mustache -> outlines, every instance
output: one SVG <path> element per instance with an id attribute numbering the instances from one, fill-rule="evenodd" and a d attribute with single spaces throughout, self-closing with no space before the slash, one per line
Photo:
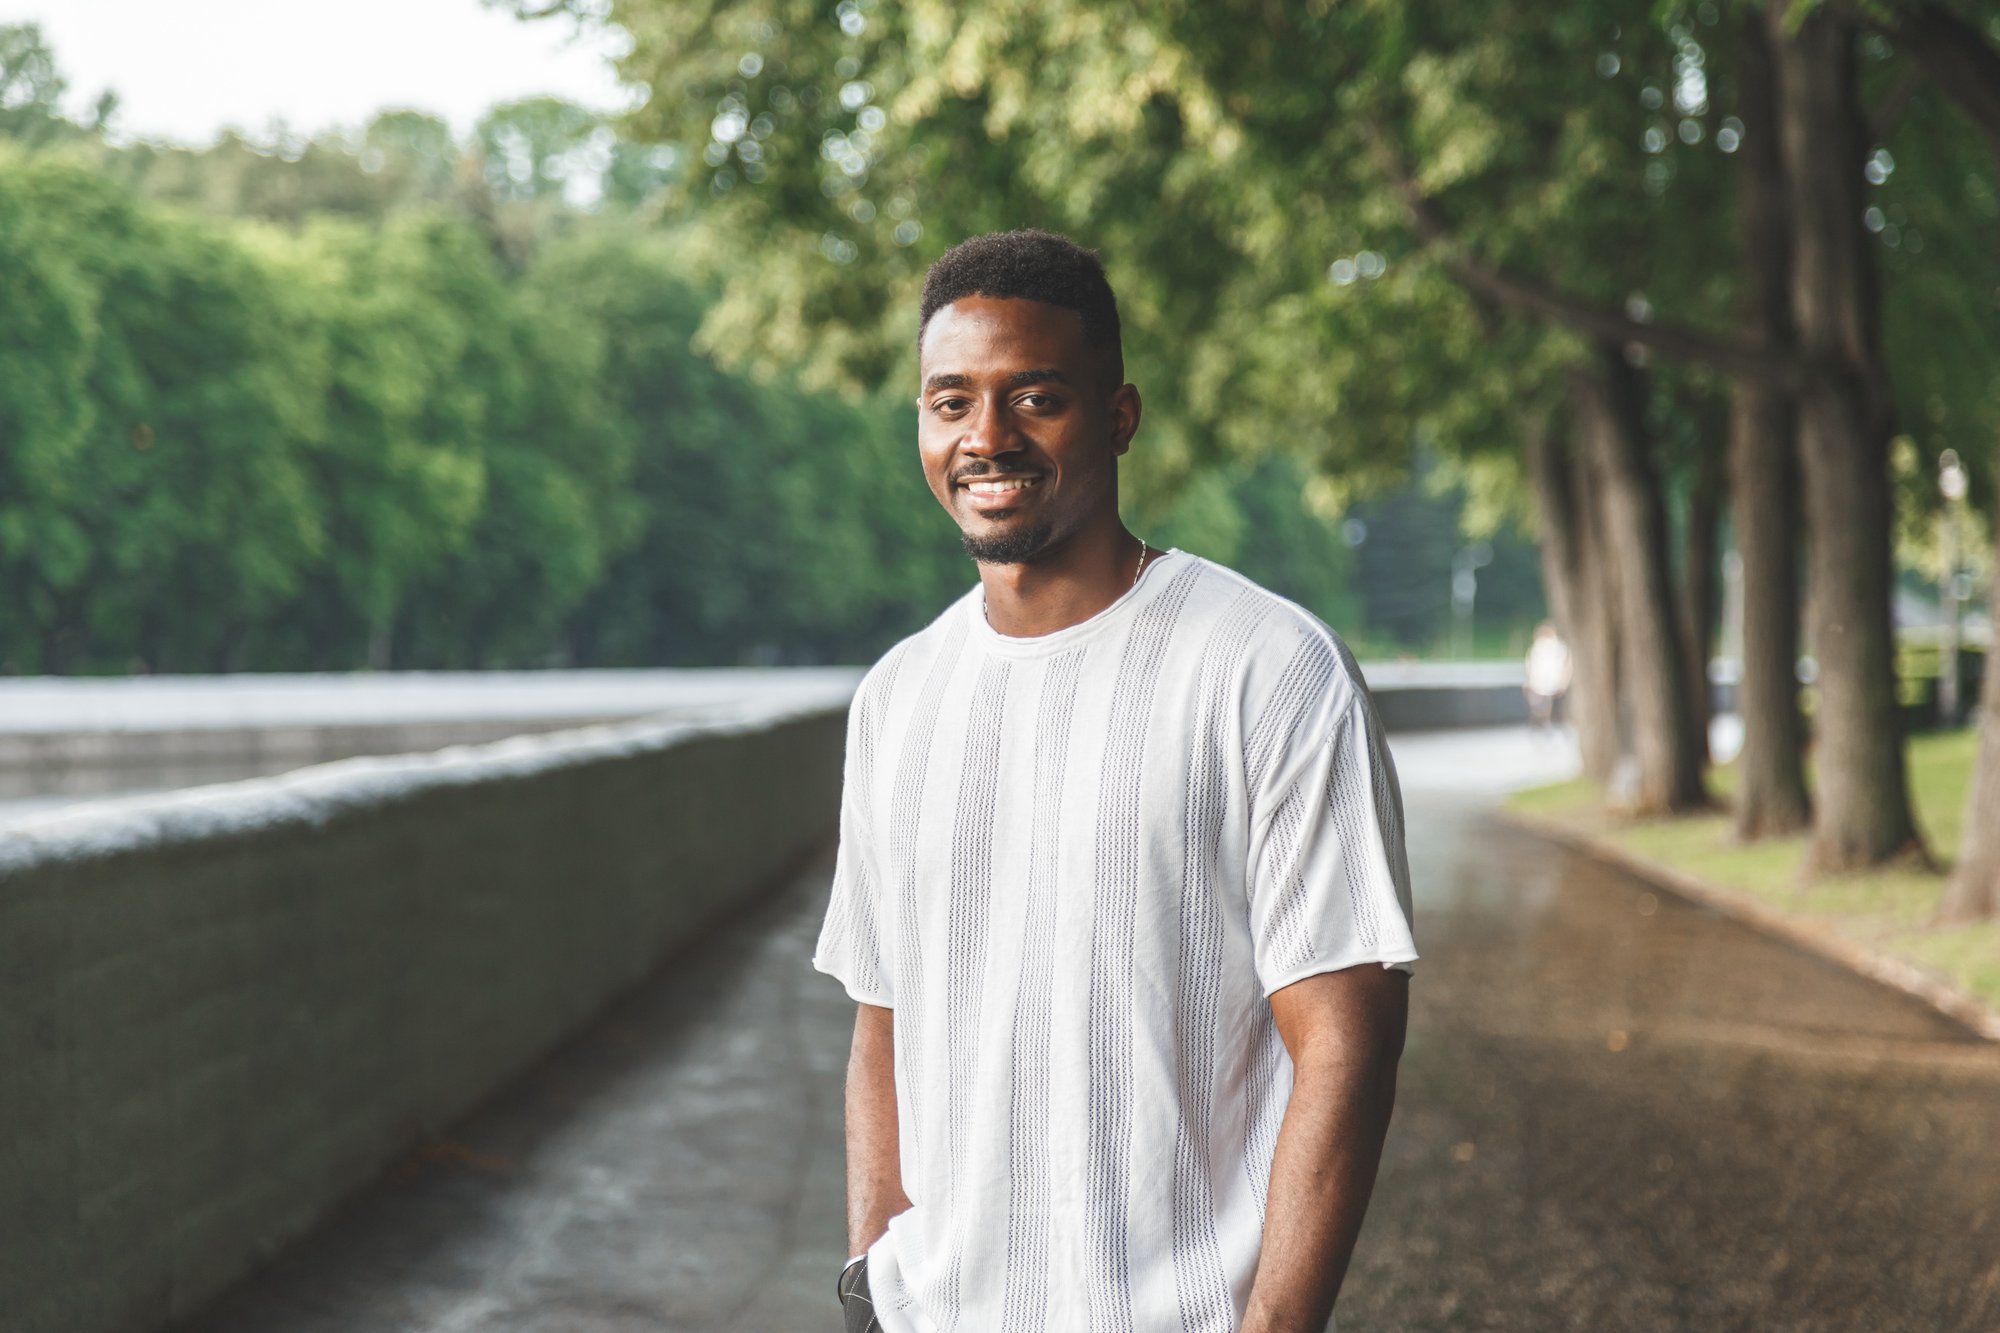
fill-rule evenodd
<path id="1" fill-rule="evenodd" d="M 984 460 L 977 460 L 954 473 L 949 480 L 955 485 L 968 480 L 991 476 L 1024 477 L 1038 478 L 1044 474 L 1040 468 L 1002 467 Z"/>

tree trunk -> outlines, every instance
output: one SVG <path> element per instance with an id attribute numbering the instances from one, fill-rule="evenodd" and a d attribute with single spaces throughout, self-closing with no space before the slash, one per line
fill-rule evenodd
<path id="1" fill-rule="evenodd" d="M 1822 9 L 1808 15 L 1795 34 L 1786 34 L 1786 4 L 1768 9 L 1778 59 L 1778 102 L 1793 239 L 1792 309 L 1805 368 L 1798 416 L 1814 589 L 1818 704 L 1815 719 L 1818 790 L 1808 866 L 1823 873 L 1864 867 L 1921 847 L 1911 811 L 1895 688 L 1892 607 L 1892 504 L 1888 460 L 1891 430 L 1889 386 L 1879 344 L 1879 314 L 1868 237 L 1862 226 L 1865 141 L 1859 102 L 1853 24 Z"/>
<path id="2" fill-rule="evenodd" d="M 1941 915 L 1946 920 L 1960 921 L 2000 916 L 2000 632 L 1986 653 L 1981 701 L 1977 723 L 1979 745 L 1964 832 L 1956 864 L 1943 901 Z M 1992 596 L 1993 623 L 2000 628 L 2000 578 L 1996 578 Z M 2000 553 L 2000 540 L 1996 540 L 1996 553 Z"/>
<path id="3" fill-rule="evenodd" d="M 1694 736 L 1670 570 L 1664 505 L 1645 420 L 1643 382 L 1618 345 L 1599 343 L 1594 370 L 1580 373 L 1577 398 L 1583 410 L 1582 431 L 1596 461 L 1603 561 L 1617 588 L 1622 697 L 1627 709 L 1638 776 L 1634 805 L 1642 813 L 1671 813 L 1704 807 L 1699 751 Z"/>
<path id="4" fill-rule="evenodd" d="M 1679 608 L 1690 723 L 1700 765 L 1706 766 L 1712 759 L 1707 741 L 1712 715 L 1712 689 L 1709 673 L 1718 596 L 1720 514 L 1727 495 L 1723 445 L 1714 435 L 1709 413 L 1702 413 L 1703 426 L 1689 500 L 1684 567 Z"/>
<path id="5" fill-rule="evenodd" d="M 1803 765 L 1804 729 L 1799 707 L 1797 673 L 1800 625 L 1798 468 L 1796 404 L 1790 391 L 1749 379 L 1734 387 L 1729 433 L 1729 464 L 1736 544 L 1742 567 L 1743 638 L 1736 699 L 1743 730 L 1734 818 L 1734 834 L 1743 841 L 1794 834 L 1811 820 Z M 1789 351 L 1793 345 L 1790 303 L 1790 241 L 1776 113 L 1773 55 L 1761 15 L 1751 13 L 1741 23 L 1738 36 L 1738 116 L 1745 124 L 1736 180 L 1742 298 L 1742 333 L 1746 340 Z"/>
<path id="6" fill-rule="evenodd" d="M 1979 743 L 1965 830 L 1940 913 L 1946 920 L 1964 921 L 2000 915 L 2000 637 L 1986 653 L 1984 686 L 1976 723 Z M 2000 52 L 1966 21 L 1933 2 L 1900 12 L 1893 33 L 1898 43 L 1924 66 L 1932 78 L 1986 136 L 2000 177 Z M 1996 581 L 1993 595 L 1994 623 L 2000 627 L 2000 581 Z"/>
<path id="7" fill-rule="evenodd" d="M 1552 615 L 1571 654 L 1572 677 L 1567 696 L 1569 716 L 1576 730 L 1585 775 L 1602 785 L 1611 782 L 1620 753 L 1617 707 L 1617 652 L 1612 606 L 1601 581 L 1602 566 L 1584 460 L 1562 442 L 1549 422 L 1531 423 L 1526 448 L 1540 508 L 1542 569 Z"/>

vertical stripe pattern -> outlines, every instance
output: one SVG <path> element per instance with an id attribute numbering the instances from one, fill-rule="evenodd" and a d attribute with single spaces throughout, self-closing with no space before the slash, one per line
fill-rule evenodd
<path id="1" fill-rule="evenodd" d="M 1309 959 L 1313 941 L 1306 914 L 1310 893 L 1316 886 L 1309 884 L 1305 874 L 1306 855 L 1301 845 L 1301 833 L 1307 817 L 1306 804 L 1316 794 L 1316 790 L 1296 783 L 1282 798 L 1271 819 L 1269 843 L 1269 877 L 1278 887 L 1277 900 L 1263 931 L 1275 972 L 1289 972 Z"/>
<path id="2" fill-rule="evenodd" d="M 1266 1219 L 1269 1178 L 1283 1106 L 1275 1087 L 1283 1047 L 1267 1000 L 1258 999 L 1246 1085 L 1245 1128 L 1243 1162 L 1255 1202 L 1260 1228 Z"/>
<path id="3" fill-rule="evenodd" d="M 1335 761 L 1329 764 L 1321 798 L 1326 801 L 1329 814 L 1337 823 L 1345 854 L 1341 858 L 1357 939 L 1364 947 L 1373 948 L 1378 940 L 1376 917 L 1364 850 L 1373 846 L 1370 796 L 1351 762 L 1343 762 L 1339 750 L 1353 743 L 1351 710 L 1334 735 Z M 1309 937 L 1298 948 L 1292 966 L 1300 966 L 1310 957 L 1311 943 Z M 1300 892 L 1298 905 L 1291 909 L 1294 915 L 1303 918 L 1305 896 Z"/>
<path id="4" fill-rule="evenodd" d="M 1228 791 L 1229 691 L 1254 630 L 1268 612 L 1268 603 L 1245 590 L 1237 596 L 1204 647 L 1197 685 L 1198 700 L 1184 800 L 1178 989 L 1174 1020 L 1179 1118 L 1175 1141 L 1172 1227 L 1174 1275 L 1183 1329 L 1226 1328 L 1233 1316 L 1233 1299 L 1217 1236 L 1210 1148 L 1217 1014 L 1221 987 L 1225 934 L 1218 861 Z"/>
<path id="5" fill-rule="evenodd" d="M 1287 663 L 1274 694 L 1265 707 L 1246 744 L 1246 769 L 1252 798 L 1262 787 L 1272 763 L 1310 708 L 1331 686 L 1331 672 L 1336 657 L 1322 637 L 1308 633 Z"/>
<path id="6" fill-rule="evenodd" d="M 953 828 L 947 934 L 947 1059 L 951 1088 L 963 1091 L 974 1087 L 988 940 L 998 769 L 1010 665 L 1006 660 L 990 658 L 982 665 L 973 695 L 958 787 L 959 798 Z M 966 1236 L 959 1196 L 963 1186 L 973 1106 L 968 1096 L 955 1097 L 947 1112 L 947 1197 L 955 1224 L 943 1281 L 945 1289 L 934 1315 L 943 1333 L 952 1333 L 958 1322 Z"/>
<path id="7" fill-rule="evenodd" d="M 895 1075 L 903 1184 L 913 1204 L 871 1248 L 867 1274 L 881 1328 L 896 1333 L 1234 1333 L 1255 1272 L 1276 1142 L 1293 1079 L 1263 981 L 1362 960 L 1411 960 L 1407 871 L 1394 773 L 1356 669 L 1336 635 L 1300 609 L 1199 558 L 1170 552 L 1100 614 L 1041 639 L 1004 638 L 984 622 L 977 589 L 870 672 L 854 707 L 838 875 L 814 965 L 895 1009 Z"/>
<path id="8" fill-rule="evenodd" d="M 1054 983 L 1057 891 L 1056 859 L 1073 705 L 1086 650 L 1074 648 L 1053 660 L 1046 670 L 1037 716 L 1033 763 L 1033 808 L 1022 959 L 1012 1033 L 1009 1121 L 1009 1203 L 1002 1333 L 1045 1333 L 1050 1210 L 1049 1101 L 1050 994 Z"/>
<path id="9" fill-rule="evenodd" d="M 1190 564 L 1141 611 L 1124 646 L 1110 704 L 1098 805 L 1098 831 L 1090 966 L 1088 1135 L 1085 1234 L 1091 1271 L 1089 1298 L 1092 1330 L 1132 1333 L 1128 1236 L 1131 1142 L 1133 955 L 1141 862 L 1140 807 L 1154 688 L 1173 629 L 1201 568 Z"/>
<path id="10" fill-rule="evenodd" d="M 846 795 L 854 804 L 855 819 L 864 828 L 872 824 L 875 803 L 876 753 L 883 722 L 884 700 L 893 697 L 896 677 L 905 653 L 899 648 L 883 660 L 882 673 L 857 700 L 856 750 L 853 791 Z M 877 913 L 879 887 L 876 882 L 877 872 L 864 852 L 857 848 L 853 866 L 856 882 L 855 891 L 846 895 L 847 913 L 844 926 L 850 940 L 846 947 L 855 963 L 855 989 L 867 994 L 879 995 L 883 989 L 879 968 L 884 948 Z"/>
<path id="11" fill-rule="evenodd" d="M 890 821 L 890 852 L 897 912 L 898 937 L 894 970 L 900 1030 L 907 1016 L 921 1013 L 924 1002 L 923 953 L 919 907 L 919 828 L 930 764 L 930 747 L 945 690 L 958 665 L 966 637 L 964 621 L 956 620 L 929 666 L 905 734 L 894 783 Z M 898 1129 L 910 1137 L 912 1159 L 922 1162 L 924 1122 L 922 1102 L 926 1084 L 916 1041 L 897 1041 L 895 1051 L 896 1084 L 910 1104 L 912 1123 Z"/>

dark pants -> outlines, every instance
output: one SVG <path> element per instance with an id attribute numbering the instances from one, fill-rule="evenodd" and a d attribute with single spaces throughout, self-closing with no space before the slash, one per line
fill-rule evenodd
<path id="1" fill-rule="evenodd" d="M 867 1264 L 865 1259 L 843 1275 L 840 1287 L 840 1295 L 845 1318 L 844 1333 L 880 1333 L 881 1327 L 876 1318 L 867 1278 Z"/>

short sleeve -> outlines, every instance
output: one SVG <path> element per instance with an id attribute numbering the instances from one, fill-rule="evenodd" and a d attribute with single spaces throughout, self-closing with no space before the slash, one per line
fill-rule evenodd
<path id="1" fill-rule="evenodd" d="M 848 716 L 838 843 L 831 896 L 813 959 L 814 968 L 837 979 L 855 1001 L 886 1007 L 894 1007 L 882 939 L 882 885 L 872 825 L 874 755 L 879 722 L 869 681 L 864 683 Z"/>
<path id="2" fill-rule="evenodd" d="M 1373 961 L 1407 971 L 1415 960 L 1410 887 L 1399 784 L 1376 714 L 1357 673 L 1352 680 L 1336 679 L 1290 728 L 1271 764 L 1250 847 L 1249 912 L 1256 973 L 1266 995 L 1307 976 Z M 1343 649 L 1334 661 L 1352 664 Z"/>

